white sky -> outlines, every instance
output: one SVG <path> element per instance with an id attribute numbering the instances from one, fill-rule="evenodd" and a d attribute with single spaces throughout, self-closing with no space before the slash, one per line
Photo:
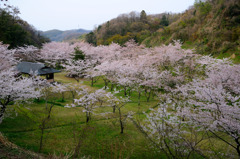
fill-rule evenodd
<path id="1" fill-rule="evenodd" d="M 21 13 L 20 17 L 27 22 L 32 25 L 38 30 L 44 31 L 54 29 L 66 30 L 73 29 L 79 29 L 79 28 L 91 30 L 95 27 L 103 23 L 116 17 L 121 14 L 126 13 L 133 11 L 142 12 L 140 11 L 145 10 L 147 14 L 156 14 L 166 12 L 179 13 L 184 11 L 189 8 L 189 6 L 193 5 L 195 0 L 9 0 L 8 4 L 15 6 L 19 8 Z"/>

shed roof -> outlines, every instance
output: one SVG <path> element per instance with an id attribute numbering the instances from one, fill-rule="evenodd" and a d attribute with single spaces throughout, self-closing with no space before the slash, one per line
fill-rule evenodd
<path id="1" fill-rule="evenodd" d="M 48 67 L 47 67 L 42 63 L 38 63 L 26 62 L 22 62 L 17 65 L 17 70 L 22 73 L 30 74 L 32 72 L 36 72 L 38 76 L 39 75 L 44 75 L 48 74 L 61 72 L 61 71 Z"/>

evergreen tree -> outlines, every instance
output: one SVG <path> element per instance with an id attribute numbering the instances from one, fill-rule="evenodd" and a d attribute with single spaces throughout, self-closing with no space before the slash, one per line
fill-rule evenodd
<path id="1" fill-rule="evenodd" d="M 140 14 L 140 21 L 144 23 L 147 23 L 147 15 L 145 11 L 143 9 Z"/>
<path id="2" fill-rule="evenodd" d="M 77 60 L 75 61 L 80 60 L 84 60 L 85 59 L 85 55 L 84 52 L 77 47 L 73 49 L 75 50 L 73 56 L 73 60 Z"/>
<path id="3" fill-rule="evenodd" d="M 85 38 L 86 42 L 87 42 L 94 45 L 95 47 L 97 45 L 97 41 L 96 36 L 94 33 L 95 32 L 91 32 L 87 34 Z"/>
<path id="4" fill-rule="evenodd" d="M 164 26 L 168 26 L 169 24 L 169 22 L 166 16 L 167 15 L 163 15 L 163 16 L 160 22 L 160 25 Z"/>

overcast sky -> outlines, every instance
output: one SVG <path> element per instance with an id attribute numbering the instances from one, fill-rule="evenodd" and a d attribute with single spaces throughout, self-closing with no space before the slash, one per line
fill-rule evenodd
<path id="1" fill-rule="evenodd" d="M 73 29 L 79 29 L 79 28 L 91 30 L 95 27 L 111 19 L 116 17 L 121 14 L 126 13 L 133 11 L 142 12 L 140 11 L 145 10 L 147 14 L 154 14 L 166 12 L 179 13 L 184 11 L 194 4 L 194 0 L 9 0 L 8 4 L 18 7 L 21 13 L 20 17 L 27 22 L 32 25 L 38 30 L 44 31 L 54 29 L 66 30 Z"/>

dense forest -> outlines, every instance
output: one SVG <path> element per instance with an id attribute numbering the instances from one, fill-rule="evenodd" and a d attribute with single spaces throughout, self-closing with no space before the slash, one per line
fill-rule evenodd
<path id="1" fill-rule="evenodd" d="M 147 15 L 144 10 L 140 13 L 132 12 L 128 14 L 123 14 L 118 17 L 107 22 L 99 26 L 92 32 L 87 35 L 86 40 L 87 41 L 96 45 L 107 45 L 113 42 L 118 43 L 122 45 L 130 39 L 134 39 L 138 43 L 144 44 L 148 47 L 152 47 L 170 43 L 174 40 L 180 39 L 186 48 L 196 48 L 197 53 L 214 55 L 220 57 L 227 57 L 232 56 L 239 59 L 239 56 L 234 54 L 239 51 L 240 35 L 240 0 L 230 0 L 226 1 L 222 0 L 210 0 L 204 1 L 198 0 L 187 10 L 180 14 L 165 13 L 157 15 Z"/>
<path id="2" fill-rule="evenodd" d="M 10 6 L 6 6 L 8 7 L 0 8 L 0 41 L 1 41 L 5 44 L 9 44 L 9 48 L 14 48 L 27 45 L 32 45 L 37 47 L 41 47 L 43 42 L 49 42 L 49 39 L 41 35 L 39 31 L 36 31 L 36 29 L 25 21 L 21 19 L 18 15 L 20 12 L 17 8 Z"/>

